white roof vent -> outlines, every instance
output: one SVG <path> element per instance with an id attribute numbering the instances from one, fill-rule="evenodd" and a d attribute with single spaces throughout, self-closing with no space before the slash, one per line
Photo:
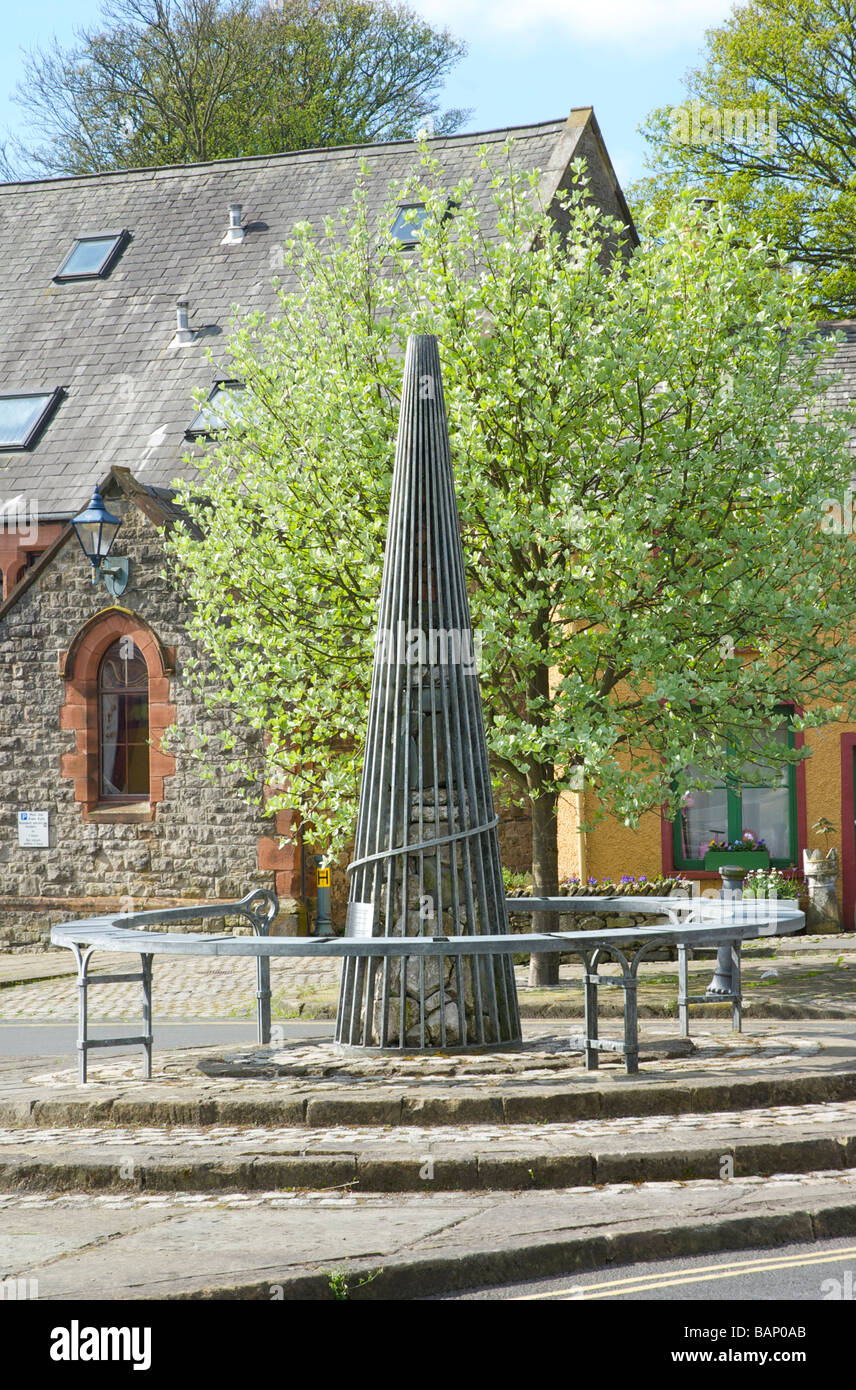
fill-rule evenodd
<path id="1" fill-rule="evenodd" d="M 185 294 L 176 299 L 176 331 L 172 346 L 182 346 L 194 342 L 197 334 L 189 327 L 189 299 Z"/>
<path id="2" fill-rule="evenodd" d="M 229 224 L 225 235 L 220 245 L 239 245 L 245 238 L 245 228 L 241 225 L 242 211 L 242 205 L 237 203 L 229 204 Z"/>

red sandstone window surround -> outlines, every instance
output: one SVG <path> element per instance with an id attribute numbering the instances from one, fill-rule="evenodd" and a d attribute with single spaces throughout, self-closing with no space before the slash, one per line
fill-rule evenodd
<path id="1" fill-rule="evenodd" d="M 170 703 L 170 677 L 174 670 L 174 651 L 163 646 L 149 625 L 134 612 L 113 607 L 93 616 L 76 634 L 68 650 L 60 656 L 60 673 L 65 683 L 65 701 L 60 713 L 60 727 L 76 733 L 76 749 L 61 756 L 61 775 L 73 781 L 75 799 L 81 806 L 85 820 L 153 818 L 164 793 L 164 779 L 175 772 L 175 758 L 161 749 L 163 731 L 176 721 L 176 707 Z"/>
<path id="2" fill-rule="evenodd" d="M 149 800 L 149 687 L 148 670 L 133 638 L 126 635 L 116 641 L 107 649 L 100 662 L 98 679 L 99 747 L 99 795 L 104 800 L 128 801 Z"/>

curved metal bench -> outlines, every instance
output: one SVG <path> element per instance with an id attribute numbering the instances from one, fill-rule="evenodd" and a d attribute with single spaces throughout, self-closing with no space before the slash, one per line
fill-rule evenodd
<path id="1" fill-rule="evenodd" d="M 54 926 L 51 931 L 51 942 L 72 949 L 77 964 L 79 1081 L 86 1083 L 88 1051 L 93 1048 L 138 1044 L 144 1047 L 144 1076 L 150 1080 L 152 1061 L 152 963 L 154 954 L 217 954 L 212 950 L 200 949 L 204 943 L 247 940 L 251 943 L 266 939 L 279 910 L 279 900 L 271 890 L 257 889 L 235 902 L 182 907 L 84 919 Z M 119 1038 L 90 1039 L 88 1035 L 88 991 L 93 983 L 121 983 L 138 982 L 142 985 L 143 1034 Z M 142 929 L 149 925 L 188 922 L 236 915 L 246 917 L 255 935 L 249 939 L 215 934 L 146 932 Z M 88 975 L 89 958 L 96 949 L 117 953 L 140 953 L 141 973 Z M 269 957 L 257 953 L 257 1013 L 259 1042 L 268 1042 L 270 1038 L 270 992 Z"/>
<path id="2" fill-rule="evenodd" d="M 269 962 L 271 957 L 407 956 L 573 953 L 584 961 L 584 1036 L 570 1040 L 584 1051 L 586 1068 L 597 1068 L 599 1050 L 624 1052 L 627 1073 L 638 1072 L 638 967 L 649 953 L 662 946 L 676 946 L 679 956 L 679 1004 L 682 1028 L 688 1034 L 688 1005 L 706 998 L 687 994 L 687 952 L 694 946 L 728 947 L 734 968 L 732 992 L 713 995 L 715 1002 L 732 1002 L 734 1027 L 741 1026 L 740 951 L 742 940 L 797 931 L 804 923 L 803 914 L 781 904 L 723 900 L 621 897 L 527 898 L 506 900 L 509 912 L 572 914 L 632 911 L 668 916 L 669 924 L 604 930 L 445 937 L 270 937 L 269 932 L 278 910 L 277 898 L 268 890 L 255 890 L 240 901 L 91 918 L 53 926 L 51 942 L 73 950 L 78 968 L 79 1030 L 77 1044 L 80 1082 L 86 1083 L 88 1051 L 93 1048 L 138 1044 L 144 1047 L 144 1077 L 152 1077 L 152 964 L 154 955 L 255 956 L 257 963 L 257 1012 L 259 1044 L 269 1044 L 271 1031 Z M 92 1039 L 88 1034 L 88 992 L 94 983 L 141 982 L 143 1001 L 143 1033 L 129 1037 Z M 624 989 L 624 1043 L 598 1037 L 598 985 L 608 982 Z M 237 915 L 245 917 L 254 931 L 252 936 L 182 932 L 151 932 L 145 927 Z M 141 954 L 140 974 L 88 974 L 89 961 L 94 951 Z M 600 977 L 599 966 L 609 956 L 621 967 L 621 976 Z"/>
<path id="3" fill-rule="evenodd" d="M 587 936 L 594 949 L 586 953 L 570 946 L 584 961 L 585 1036 L 574 1040 L 586 1053 L 586 1069 L 597 1069 L 597 1051 L 624 1051 L 627 1073 L 638 1072 L 638 966 L 651 951 L 663 946 L 675 946 L 678 958 L 678 1011 L 681 1036 L 689 1037 L 689 1005 L 696 1003 L 731 1003 L 733 1031 L 742 1031 L 741 941 L 796 932 L 805 925 L 804 914 L 784 901 L 749 899 L 734 896 L 706 898 L 675 895 L 663 897 L 621 896 L 587 896 L 507 899 L 509 913 L 544 912 L 561 915 L 629 912 L 668 917 L 675 931 L 673 940 L 665 929 L 655 926 L 575 933 L 574 937 Z M 603 982 L 624 988 L 625 1044 L 598 1038 L 597 990 Z M 705 995 L 690 995 L 688 975 L 689 954 L 694 946 L 717 946 L 717 967 Z M 600 977 L 597 969 L 606 951 L 623 967 L 621 977 Z M 637 943 L 645 939 L 629 963 L 619 946 Z"/>

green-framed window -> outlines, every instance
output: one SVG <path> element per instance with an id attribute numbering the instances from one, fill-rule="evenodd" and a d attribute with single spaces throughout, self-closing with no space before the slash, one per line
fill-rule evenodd
<path id="1" fill-rule="evenodd" d="M 744 785 L 736 757 L 734 774 L 729 773 L 721 784 L 710 789 L 687 791 L 682 807 L 674 820 L 674 863 L 676 869 L 703 869 L 705 849 L 711 840 L 735 842 L 747 831 L 765 842 L 769 850 L 771 865 L 784 868 L 797 863 L 798 843 L 796 782 L 796 765 L 772 767 L 758 759 L 751 760 L 753 783 L 766 767 L 769 774 L 762 785 Z M 789 748 L 795 747 L 794 733 L 788 718 L 790 710 L 782 709 L 782 722 L 773 732 L 773 738 Z"/>

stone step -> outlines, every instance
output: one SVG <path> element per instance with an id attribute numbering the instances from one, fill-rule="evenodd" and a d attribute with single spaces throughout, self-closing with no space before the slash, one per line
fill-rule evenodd
<path id="1" fill-rule="evenodd" d="M 596 1080 L 577 1073 L 571 1082 L 541 1080 L 537 1087 L 515 1084 L 514 1078 L 493 1079 L 486 1085 L 390 1084 L 384 1088 L 363 1084 L 287 1086 L 279 1097 L 270 1082 L 223 1083 L 200 1094 L 199 1085 L 183 1086 L 160 1080 L 112 1084 L 103 1082 L 84 1091 L 70 1084 L 41 1087 L 35 1099 L 32 1083 L 6 1084 L 0 1088 L 0 1126 L 43 1128 L 97 1126 L 245 1125 L 311 1127 L 343 1125 L 396 1126 L 554 1124 L 619 1117 L 692 1115 L 775 1106 L 795 1106 L 856 1100 L 856 1069 L 812 1070 L 791 1066 L 785 1074 L 682 1078 L 673 1074 L 665 1080 L 646 1080 L 643 1073 L 632 1079 L 604 1070 Z"/>
<path id="2" fill-rule="evenodd" d="M 856 1168 L 856 1101 L 848 1103 L 721 1112 L 698 1118 L 654 1117 L 583 1122 L 573 1125 L 432 1127 L 392 1133 L 371 1128 L 263 1129 L 237 1126 L 164 1128 L 10 1129 L 0 1131 L 0 1190 L 11 1192 L 272 1192 L 293 1189 L 348 1189 L 356 1193 L 513 1191 L 658 1182 L 723 1181 L 825 1170 L 831 1172 Z"/>

